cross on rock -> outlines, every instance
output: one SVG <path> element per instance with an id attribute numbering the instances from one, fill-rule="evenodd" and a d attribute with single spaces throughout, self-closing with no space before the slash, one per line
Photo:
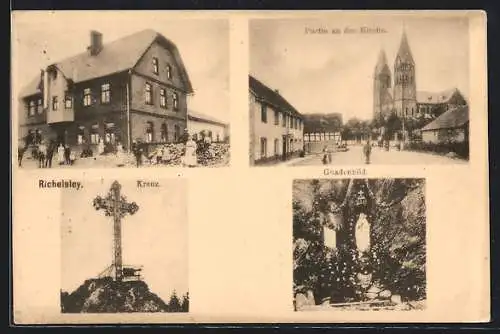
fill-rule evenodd
<path id="1" fill-rule="evenodd" d="M 121 242 L 121 220 L 127 214 L 133 215 L 138 211 L 139 207 L 135 202 L 129 203 L 127 202 L 125 197 L 121 195 L 121 185 L 116 181 L 114 181 L 106 197 L 97 196 L 93 201 L 93 205 L 96 210 L 104 210 L 105 216 L 113 217 L 114 223 L 114 260 L 112 265 L 114 268 L 116 281 L 121 281 L 123 278 L 122 251 Z"/>

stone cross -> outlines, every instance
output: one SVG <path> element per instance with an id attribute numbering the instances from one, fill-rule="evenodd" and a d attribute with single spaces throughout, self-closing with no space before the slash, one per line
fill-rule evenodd
<path id="1" fill-rule="evenodd" d="M 116 181 L 114 181 L 106 197 L 104 198 L 98 196 L 93 200 L 93 205 L 96 210 L 104 210 L 106 217 L 113 217 L 114 225 L 113 233 L 114 241 L 114 257 L 112 266 L 114 267 L 115 277 L 114 277 L 116 281 L 121 281 L 123 278 L 122 255 L 121 238 L 121 220 L 127 213 L 133 215 L 138 211 L 139 207 L 135 202 L 129 203 L 126 200 L 121 194 L 121 185 Z"/>

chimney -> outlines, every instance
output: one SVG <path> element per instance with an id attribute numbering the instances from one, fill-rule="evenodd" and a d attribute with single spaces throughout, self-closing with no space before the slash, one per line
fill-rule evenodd
<path id="1" fill-rule="evenodd" d="M 103 48 L 102 41 L 102 35 L 99 31 L 92 30 L 90 33 L 90 39 L 91 37 L 90 45 L 88 48 L 90 52 L 90 54 L 94 56 L 98 54 L 102 49 Z"/>

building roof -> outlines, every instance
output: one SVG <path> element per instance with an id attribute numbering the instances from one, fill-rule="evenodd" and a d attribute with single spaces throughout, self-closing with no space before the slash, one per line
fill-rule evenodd
<path id="1" fill-rule="evenodd" d="M 403 33 L 399 49 L 397 55 L 401 60 L 401 61 L 405 63 L 408 62 L 414 64 L 414 62 L 411 51 L 408 41 L 407 36 L 405 31 L 403 31 Z"/>
<path id="2" fill-rule="evenodd" d="M 469 113 L 468 106 L 459 106 L 461 107 L 454 108 L 447 111 L 442 114 L 434 120 L 422 128 L 421 131 L 426 131 L 442 129 L 451 129 L 460 127 L 466 124 L 469 120 Z"/>
<path id="3" fill-rule="evenodd" d="M 221 125 L 222 126 L 227 126 L 227 123 L 224 122 L 208 115 L 196 112 L 192 110 L 188 110 L 188 119 L 203 122 Z"/>
<path id="4" fill-rule="evenodd" d="M 458 90 L 457 88 L 453 88 L 443 91 L 439 92 L 435 92 L 417 91 L 416 98 L 418 103 L 435 104 L 448 103 L 450 100 Z"/>
<path id="5" fill-rule="evenodd" d="M 276 107 L 282 110 L 288 111 L 292 114 L 298 117 L 302 118 L 302 114 L 301 114 L 278 92 L 270 88 L 249 74 L 249 89 L 260 99 L 271 105 Z"/>
<path id="6" fill-rule="evenodd" d="M 128 70 L 134 68 L 144 54 L 154 41 L 158 41 L 167 47 L 172 53 L 176 61 L 180 68 L 182 79 L 186 86 L 187 93 L 192 93 L 192 86 L 176 45 L 155 30 L 147 29 L 108 43 L 104 44 L 102 50 L 96 55 L 91 55 L 89 51 L 85 51 L 81 53 L 52 64 L 61 71 L 64 76 L 76 83 L 85 81 Z M 21 97 L 23 97 L 39 93 L 38 87 L 40 79 L 40 74 L 21 91 Z"/>

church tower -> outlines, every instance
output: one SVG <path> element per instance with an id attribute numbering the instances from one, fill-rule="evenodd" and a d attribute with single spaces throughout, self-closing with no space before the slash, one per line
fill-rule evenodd
<path id="1" fill-rule="evenodd" d="M 394 109 L 398 117 L 409 117 L 417 113 L 416 91 L 415 70 L 415 65 L 405 31 L 403 31 L 401 43 L 395 60 L 394 69 L 394 92 L 393 96 L 394 100 Z"/>
<path id="2" fill-rule="evenodd" d="M 392 97 L 390 92 L 391 84 L 391 72 L 388 66 L 387 62 L 387 58 L 385 52 L 381 49 L 375 69 L 374 78 L 374 86 L 373 93 L 374 91 L 373 101 L 374 105 L 373 110 L 373 115 L 374 119 L 381 115 L 383 117 L 388 115 L 391 111 L 393 107 L 392 102 Z"/>

